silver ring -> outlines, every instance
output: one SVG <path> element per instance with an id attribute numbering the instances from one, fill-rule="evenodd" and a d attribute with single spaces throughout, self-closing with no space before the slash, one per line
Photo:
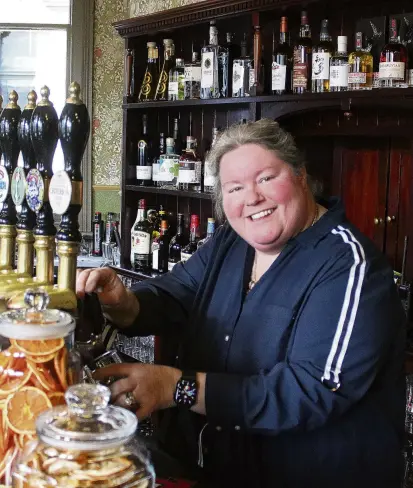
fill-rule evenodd
<path id="1" fill-rule="evenodd" d="M 136 404 L 136 399 L 133 393 L 134 392 L 127 392 L 125 395 L 124 403 L 129 407 L 130 407 Z"/>

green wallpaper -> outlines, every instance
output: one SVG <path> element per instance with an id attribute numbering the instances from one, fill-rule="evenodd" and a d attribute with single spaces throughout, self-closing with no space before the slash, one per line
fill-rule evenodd
<path id="1" fill-rule="evenodd" d="M 116 189 L 112 190 L 106 189 L 104 190 L 95 190 L 93 193 L 93 203 L 94 211 L 98 211 L 102 212 L 103 219 L 105 219 L 108 212 L 113 212 L 120 213 L 121 202 L 120 199 L 120 191 Z"/>

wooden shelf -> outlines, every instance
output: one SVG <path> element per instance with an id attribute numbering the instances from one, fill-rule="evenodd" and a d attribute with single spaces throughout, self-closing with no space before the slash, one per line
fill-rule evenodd
<path id="1" fill-rule="evenodd" d="M 233 98 L 205 99 L 193 99 L 178 101 L 161 101 L 139 102 L 129 102 L 123 104 L 123 108 L 129 110 L 137 110 L 152 108 L 164 108 L 169 109 L 189 106 L 192 107 L 214 105 L 234 105 L 254 103 L 271 103 L 300 102 L 317 103 L 321 101 L 354 102 L 370 101 L 376 103 L 382 101 L 397 99 L 411 99 L 413 102 L 413 88 L 397 88 L 393 89 L 375 89 L 367 91 L 357 91 L 335 92 L 321 94 L 319 93 L 308 93 L 301 95 L 290 94 L 284 95 L 266 95 L 251 97 Z"/>
<path id="2" fill-rule="evenodd" d="M 157 193 L 161 195 L 173 195 L 179 197 L 187 197 L 199 199 L 204 200 L 212 200 L 212 194 L 209 193 L 180 190 L 167 189 L 163 189 L 155 187 L 151 187 L 134 185 L 125 185 L 126 191 L 136 192 L 151 193 Z"/>

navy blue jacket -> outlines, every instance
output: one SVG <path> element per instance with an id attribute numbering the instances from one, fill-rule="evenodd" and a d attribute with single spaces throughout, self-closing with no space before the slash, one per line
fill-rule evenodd
<path id="1" fill-rule="evenodd" d="M 170 274 L 137 285 L 136 292 L 142 307 L 137 322 L 128 331 L 129 335 L 153 334 L 171 338 L 178 335 L 182 341 L 179 363 L 180 368 L 206 372 L 206 417 L 176 409 L 169 411 L 172 418 L 163 438 L 172 453 L 195 464 L 201 447 L 204 471 L 218 477 L 225 486 L 279 488 L 371 488 L 391 488 L 400 486 L 402 441 L 404 424 L 404 386 L 403 363 L 405 317 L 393 280 L 392 272 L 385 258 L 366 237 L 347 221 L 341 203 L 333 199 L 324 203 L 330 209 L 316 224 L 289 241 L 278 258 L 249 293 L 245 293 L 253 262 L 253 249 L 226 224 L 184 264 L 177 264 Z"/>

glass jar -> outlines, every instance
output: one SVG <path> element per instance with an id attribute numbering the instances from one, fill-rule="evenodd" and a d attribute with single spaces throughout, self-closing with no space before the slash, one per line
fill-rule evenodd
<path id="1" fill-rule="evenodd" d="M 75 328 L 75 321 L 69 314 L 58 310 L 46 310 L 49 300 L 48 295 L 40 290 L 27 290 L 25 294 L 26 309 L 5 312 L 0 315 L 0 484 L 10 485 L 11 481 L 11 465 L 27 442 L 33 439 L 36 433 L 35 422 L 37 415 L 57 405 L 64 403 L 64 393 L 69 385 L 77 381 L 80 373 L 80 362 L 77 354 L 73 352 L 73 332 Z"/>
<path id="2" fill-rule="evenodd" d="M 143 447 L 134 436 L 138 423 L 135 415 L 127 410 L 119 407 L 109 406 L 110 392 L 104 385 L 79 384 L 70 387 L 65 394 L 67 406 L 58 406 L 40 415 L 36 423 L 38 440 L 26 446 L 25 450 L 15 466 L 12 478 L 12 487 L 36 488 L 61 487 L 83 487 L 116 488 L 120 487 L 141 488 L 153 488 L 155 476 L 147 454 Z"/>

